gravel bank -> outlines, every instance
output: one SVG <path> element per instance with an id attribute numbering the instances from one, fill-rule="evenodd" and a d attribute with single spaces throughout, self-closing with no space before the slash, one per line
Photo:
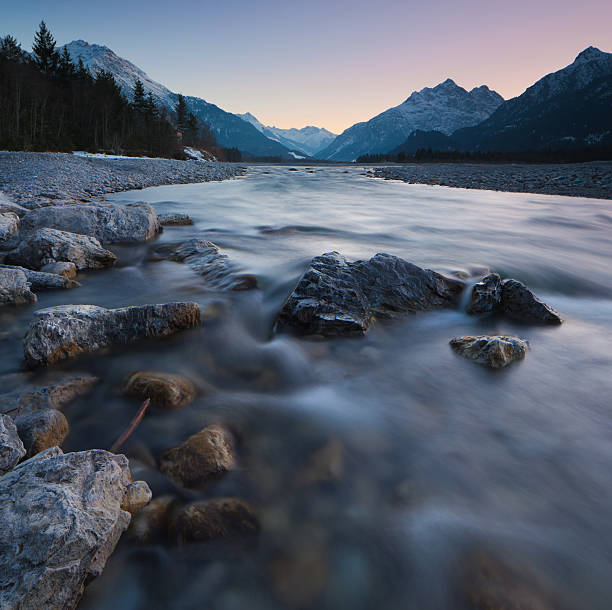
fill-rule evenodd
<path id="1" fill-rule="evenodd" d="M 61 202 L 88 201 L 108 193 L 169 184 L 180 184 L 223 180 L 245 174 L 245 168 L 231 164 L 214 162 L 182 161 L 163 159 L 88 158 L 62 153 L 0 152 L 0 189 L 13 201 L 29 208 Z"/>
<path id="2" fill-rule="evenodd" d="M 418 164 L 376 168 L 372 170 L 374 177 L 400 180 L 414 184 L 425 184 L 464 188 L 529 193 L 549 194 L 580 197 L 612 199 L 612 162 L 594 162 L 590 163 L 555 165 L 514 165 L 466 164 Z"/>

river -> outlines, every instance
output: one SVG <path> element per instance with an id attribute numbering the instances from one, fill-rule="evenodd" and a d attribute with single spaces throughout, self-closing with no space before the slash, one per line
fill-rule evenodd
<path id="1" fill-rule="evenodd" d="M 120 261 L 113 270 L 80 274 L 81 289 L 41 294 L 37 306 L 2 311 L 2 326 L 12 331 L 0 344 L 0 374 L 19 368 L 22 337 L 34 309 L 69 302 L 113 306 L 195 299 L 204 310 L 204 327 L 174 337 L 89 356 L 61 368 L 98 374 L 103 381 L 89 397 L 75 401 L 65 412 L 71 428 L 64 451 L 110 447 L 140 405 L 120 394 L 121 381 L 134 370 L 151 369 L 180 373 L 209 389 L 187 408 L 172 412 L 150 411 L 124 448 L 137 477 L 147 480 L 156 496 L 171 493 L 190 499 L 221 496 L 243 497 L 256 508 L 263 528 L 257 540 L 246 543 L 135 545 L 125 535 L 101 576 L 86 589 L 81 609 L 204 608 L 217 610 L 302 608 L 358 610 L 488 608 L 472 590 L 471 563 L 484 556 L 509 565 L 545 599 L 560 600 L 569 608 L 610 609 L 612 595 L 612 201 L 431 187 L 373 179 L 360 168 L 255 167 L 244 177 L 227 182 L 160 187 L 112 195 L 113 202 L 148 201 L 159 211 L 187 212 L 196 225 L 166 229 L 156 243 L 169 243 L 197 236 L 214 242 L 244 270 L 257 276 L 260 289 L 246 292 L 214 292 L 187 265 L 150 260 L 151 244 L 113 247 Z M 566 319 L 561 327 L 525 325 L 502 318 L 476 318 L 455 310 L 419 314 L 374 325 L 364 338 L 317 341 L 272 334 L 274 318 L 312 257 L 334 249 L 353 259 L 384 251 L 443 273 L 466 272 L 475 277 L 489 269 L 524 282 Z M 202 490 L 179 490 L 154 467 L 157 456 L 206 425 L 224 421 L 239 434 L 239 469 Z M 447 343 L 456 335 L 487 333 L 517 334 L 532 346 L 525 360 L 496 372 L 455 355 Z M 323 448 L 331 463 L 317 466 L 324 481 L 312 481 L 312 457 Z M 559 608 L 555 601 L 537 608 Z"/>

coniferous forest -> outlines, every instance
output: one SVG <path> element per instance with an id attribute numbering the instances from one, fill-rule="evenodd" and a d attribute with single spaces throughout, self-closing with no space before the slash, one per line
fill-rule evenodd
<path id="1" fill-rule="evenodd" d="M 222 159 L 239 160 L 239 151 L 220 149 L 209 126 L 189 112 L 182 96 L 178 95 L 178 102 L 174 113 L 168 113 L 165 108 L 159 107 L 151 95 L 146 93 L 140 80 L 136 83 L 130 100 L 123 95 L 112 74 L 103 70 L 92 73 L 79 61 L 75 64 L 66 49 L 59 54 L 54 37 L 45 24 L 41 22 L 34 41 L 31 54 L 24 52 L 17 40 L 10 35 L 0 40 L 0 148 L 9 150 L 54 151 L 84 150 L 92 152 L 184 158 L 183 146 L 203 147 Z"/>

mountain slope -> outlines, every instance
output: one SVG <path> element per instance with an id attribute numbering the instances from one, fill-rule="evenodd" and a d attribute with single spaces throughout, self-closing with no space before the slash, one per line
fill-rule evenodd
<path id="1" fill-rule="evenodd" d="M 277 141 L 269 139 L 251 124 L 234 114 L 225 111 L 201 98 L 185 96 L 190 111 L 207 123 L 215 135 L 219 145 L 230 148 L 235 147 L 243 152 L 256 156 L 279 156 L 285 158 L 293 158 L 288 149 Z M 129 61 L 120 57 L 107 47 L 88 43 L 82 40 L 78 40 L 65 45 L 74 63 L 81 59 L 86 67 L 92 71 L 105 70 L 112 74 L 126 97 L 131 98 L 135 82 L 140 78 L 146 92 L 150 92 L 158 103 L 169 111 L 173 113 L 178 95 L 150 78 L 146 73 Z M 64 47 L 59 47 L 60 53 Z"/>
<path id="2" fill-rule="evenodd" d="M 278 141 L 286 147 L 309 156 L 313 156 L 333 141 L 336 135 L 325 129 L 313 126 L 309 126 L 299 129 L 296 128 L 286 129 L 263 125 L 255 116 L 248 112 L 239 116 L 250 123 L 270 139 Z"/>
<path id="3" fill-rule="evenodd" d="M 415 130 L 431 131 L 436 130 L 449 135 L 459 128 L 477 124 L 489 116 L 504 101 L 500 95 L 484 86 L 473 89 L 469 92 L 455 84 L 450 78 L 433 88 L 426 88 L 414 93 L 403 103 L 380 114 L 368 121 L 354 125 L 341 134 L 327 147 L 318 154 L 319 158 L 341 161 L 351 161 L 366 153 L 385 153 L 402 143 Z"/>

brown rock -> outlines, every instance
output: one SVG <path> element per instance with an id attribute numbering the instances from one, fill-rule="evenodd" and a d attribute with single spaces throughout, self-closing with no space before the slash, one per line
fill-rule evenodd
<path id="1" fill-rule="evenodd" d="M 139 542 L 144 544 L 148 542 L 157 535 L 167 532 L 169 513 L 176 504 L 177 500 L 175 496 L 168 495 L 155 498 L 152 500 L 137 513 L 133 518 L 128 533 L 131 538 Z"/>
<path id="2" fill-rule="evenodd" d="M 147 483 L 143 481 L 135 481 L 127 486 L 125 495 L 120 509 L 127 511 L 133 515 L 139 511 L 151 501 L 152 493 Z"/>
<path id="3" fill-rule="evenodd" d="M 188 438 L 182 445 L 165 451 L 160 458 L 160 470 L 169 477 L 186 487 L 196 486 L 213 479 L 235 468 L 236 464 L 234 454 L 234 440 L 230 431 L 222 425 L 211 425 Z"/>
<path id="4" fill-rule="evenodd" d="M 141 400 L 150 399 L 152 406 L 164 409 L 175 409 L 185 406 L 193 401 L 196 395 L 196 389 L 190 381 L 178 375 L 154 371 L 139 371 L 129 376 L 124 385 L 124 392 Z"/>
<path id="5" fill-rule="evenodd" d="M 26 451 L 26 459 L 46 449 L 57 446 L 60 446 L 67 436 L 69 431 L 69 426 L 65 417 L 61 412 L 54 409 L 41 409 L 43 410 L 32 411 L 19 416 L 15 420 L 19 436 L 22 440 Z"/>

